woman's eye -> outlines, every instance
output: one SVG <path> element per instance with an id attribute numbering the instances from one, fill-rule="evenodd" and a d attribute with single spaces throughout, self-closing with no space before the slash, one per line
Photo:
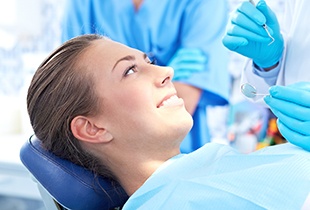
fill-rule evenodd
<path id="1" fill-rule="evenodd" d="M 127 70 L 125 75 L 129 75 L 134 73 L 135 71 L 132 69 L 128 69 L 130 70 Z"/>
<path id="2" fill-rule="evenodd" d="M 131 66 L 124 72 L 124 76 L 127 76 L 136 72 L 135 70 L 136 66 L 134 65 L 132 66 Z"/>
<path id="3" fill-rule="evenodd" d="M 154 65 L 158 64 L 157 63 L 156 59 L 153 59 L 150 63 L 150 64 Z"/>

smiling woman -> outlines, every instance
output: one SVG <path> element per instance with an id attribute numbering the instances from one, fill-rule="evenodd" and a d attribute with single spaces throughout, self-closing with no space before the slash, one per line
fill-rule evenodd
<path id="1" fill-rule="evenodd" d="M 179 153 L 179 144 L 191 128 L 193 119 L 185 109 L 183 100 L 176 96 L 176 91 L 172 84 L 173 69 L 169 67 L 162 67 L 151 64 L 150 60 L 141 52 L 103 37 L 95 35 L 87 35 L 69 41 L 53 53 L 40 66 L 34 76 L 28 94 L 28 109 L 34 131 L 47 149 L 60 156 L 94 171 L 99 171 L 99 174 L 113 178 L 120 182 L 130 195 L 134 192 L 160 164 Z M 136 175 L 125 157 L 130 157 L 133 162 L 141 162 L 139 171 L 144 172 Z M 109 157 L 109 167 L 107 167 L 107 157 Z M 149 154 L 157 154 L 153 157 L 149 157 Z M 148 133 L 139 132 L 144 130 Z"/>
<path id="2" fill-rule="evenodd" d="M 228 146 L 210 143 L 189 154 L 180 154 L 180 144 L 193 125 L 192 117 L 185 109 L 183 100 L 178 97 L 172 82 L 173 68 L 156 66 L 142 52 L 97 35 L 84 35 L 69 40 L 53 52 L 37 69 L 28 91 L 27 104 L 32 126 L 37 137 L 41 140 L 44 147 L 59 156 L 82 166 L 101 176 L 107 177 L 119 183 L 130 197 L 122 209 L 202 209 L 207 207 L 213 209 L 300 209 L 309 193 L 310 185 L 310 153 L 289 143 L 264 149 L 246 156 L 238 153 Z M 297 91 L 308 92 L 302 89 Z"/>

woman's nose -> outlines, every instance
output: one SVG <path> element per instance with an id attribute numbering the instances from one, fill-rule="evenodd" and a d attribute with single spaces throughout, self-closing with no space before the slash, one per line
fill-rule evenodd
<path id="1" fill-rule="evenodd" d="M 171 67 L 167 66 L 165 67 L 159 67 L 160 69 L 158 73 L 159 76 L 157 77 L 156 84 L 159 86 L 163 86 L 167 84 L 167 83 L 171 83 L 174 73 L 174 69 Z"/>

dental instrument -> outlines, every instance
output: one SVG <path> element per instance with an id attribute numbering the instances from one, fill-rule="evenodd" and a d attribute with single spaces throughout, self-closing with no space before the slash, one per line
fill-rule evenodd
<path id="1" fill-rule="evenodd" d="M 241 85 L 241 91 L 243 94 L 244 95 L 249 98 L 253 98 L 260 95 L 261 96 L 265 96 L 270 94 L 261 94 L 257 93 L 257 92 L 256 88 L 252 85 L 248 83 L 245 83 Z"/>
<path id="2" fill-rule="evenodd" d="M 267 24 L 263 24 L 262 26 L 266 32 L 267 34 L 271 39 L 271 42 L 267 45 L 271 45 L 275 40 L 274 38 L 270 33 L 268 29 L 268 28 Z M 249 1 L 252 5 L 256 6 L 255 2 L 253 0 L 249 0 Z"/>

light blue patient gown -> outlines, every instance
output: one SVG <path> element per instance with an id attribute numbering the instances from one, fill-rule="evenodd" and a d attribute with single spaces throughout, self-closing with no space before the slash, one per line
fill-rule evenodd
<path id="1" fill-rule="evenodd" d="M 105 35 L 116 41 L 123 43 L 131 47 L 136 48 L 148 54 L 151 59 L 156 59 L 158 65 L 167 65 L 178 49 L 183 48 L 194 48 L 202 50 L 207 60 L 204 71 L 193 74 L 188 78 L 178 81 L 200 88 L 203 92 L 197 108 L 193 116 L 194 121 L 194 125 L 190 133 L 182 143 L 181 147 L 181 151 L 186 153 L 195 150 L 211 140 L 208 132 L 206 106 L 209 105 L 225 105 L 228 103 L 230 84 L 230 77 L 228 71 L 228 52 L 222 44 L 221 40 L 227 23 L 228 9 L 226 0 L 145 0 L 138 11 L 135 11 L 132 0 L 70 0 L 64 13 L 63 30 L 62 39 L 65 41 L 75 36 L 83 34 L 95 33 Z"/>
<path id="2" fill-rule="evenodd" d="M 129 199 L 122 210 L 143 209 L 157 209 L 164 210 L 168 209 L 189 210 L 207 209 L 214 210 L 260 210 L 264 209 L 271 210 L 300 210 L 310 192 L 310 153 L 288 143 L 286 144 L 269 147 L 247 155 L 238 153 L 230 147 L 214 143 L 210 143 L 189 154 L 181 154 L 169 160 L 160 167 Z"/>

